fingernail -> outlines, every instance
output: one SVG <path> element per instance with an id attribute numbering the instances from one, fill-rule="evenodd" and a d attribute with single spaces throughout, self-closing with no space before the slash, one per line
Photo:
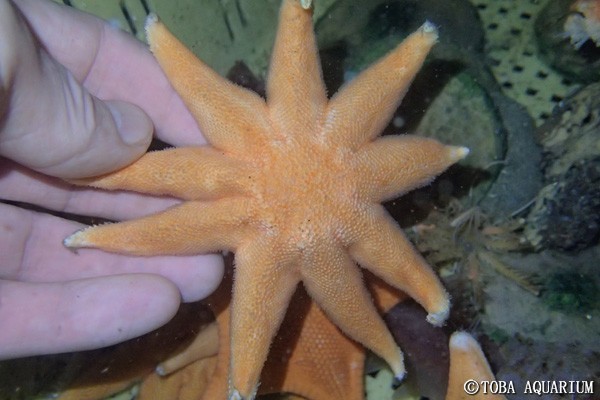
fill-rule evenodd
<path id="1" fill-rule="evenodd" d="M 130 103 L 118 101 L 107 101 L 105 103 L 109 109 L 114 120 L 120 136 L 124 143 L 137 146 L 142 145 L 149 145 L 152 138 L 153 125 L 149 117 L 138 107 Z"/>

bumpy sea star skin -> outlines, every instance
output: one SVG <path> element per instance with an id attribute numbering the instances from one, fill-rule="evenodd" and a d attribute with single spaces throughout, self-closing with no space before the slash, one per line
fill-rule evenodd
<path id="1" fill-rule="evenodd" d="M 506 400 L 506 397 L 500 394 L 496 394 L 488 393 L 485 389 L 469 385 L 469 382 L 479 384 L 484 381 L 491 382 L 495 380 L 495 378 L 479 344 L 468 332 L 459 331 L 452 334 L 449 345 L 450 353 L 450 364 L 448 390 L 446 396 L 446 400 Z"/>
<path id="2" fill-rule="evenodd" d="M 297 395 L 304 399 L 319 400 L 331 400 L 336 399 L 359 400 L 364 399 L 364 371 L 365 351 L 363 347 L 349 339 L 338 330 L 308 296 L 302 288 L 298 288 L 288 309 L 282 325 L 272 345 L 263 370 L 259 394 L 288 393 Z M 215 312 L 219 329 L 219 336 L 223 339 L 219 348 L 217 366 L 201 398 L 205 400 L 226 398 L 229 360 L 230 308 L 230 295 L 231 279 L 229 271 L 225 276 L 224 283 L 207 301 Z M 385 312 L 407 296 L 395 290 L 369 274 L 366 278 L 366 283 L 374 297 L 379 312 Z"/>
<path id="3" fill-rule="evenodd" d="M 379 203 L 425 184 L 469 152 L 465 147 L 445 146 L 432 139 L 410 136 L 376 138 L 392 115 L 438 36 L 434 27 L 427 22 L 388 55 L 355 78 L 328 101 L 322 78 L 312 24 L 312 11 L 303 9 L 297 0 L 284 0 L 267 85 L 267 101 L 225 80 L 199 60 L 154 17 L 146 23 L 150 47 L 170 81 L 189 107 L 211 146 L 172 149 L 147 154 L 132 165 L 113 174 L 78 182 L 105 189 L 124 189 L 159 195 L 170 195 L 186 200 L 183 204 L 143 219 L 93 227 L 77 232 L 64 241 L 69 248 L 91 247 L 133 255 L 196 254 L 229 249 L 237 254 L 231 313 L 230 398 L 253 398 L 270 345 L 298 283 L 302 282 L 311 297 L 343 332 L 385 359 L 399 379 L 405 374 L 402 354 L 372 303 L 356 263 L 412 297 L 427 310 L 430 323 L 441 325 L 449 313 L 448 295 L 435 275 Z"/>

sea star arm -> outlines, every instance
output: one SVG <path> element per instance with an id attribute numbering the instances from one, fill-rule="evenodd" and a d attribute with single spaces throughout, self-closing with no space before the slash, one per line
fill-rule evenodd
<path id="1" fill-rule="evenodd" d="M 365 286 L 359 269 L 347 255 L 346 251 L 335 244 L 324 242 L 320 249 L 312 256 L 304 260 L 301 269 L 303 282 L 307 291 L 313 299 L 339 328 L 351 338 L 361 343 L 385 360 L 390 366 L 398 379 L 402 379 L 405 373 L 402 353 L 378 313 Z"/>
<path id="2" fill-rule="evenodd" d="M 332 97 L 327 108 L 325 120 L 324 133 L 333 143 L 338 143 L 356 149 L 376 136 L 385 128 L 423 63 L 427 54 L 437 39 L 437 30 L 431 23 L 427 22 L 421 28 L 411 35 L 395 49 L 382 59 L 364 71 Z"/>
<path id="3" fill-rule="evenodd" d="M 281 134 L 293 137 L 298 137 L 309 132 L 317 132 L 317 127 L 320 122 L 327 101 L 326 90 L 323 82 L 317 47 L 312 26 L 312 12 L 303 9 L 297 0 L 285 0 L 281 6 L 279 27 L 273 51 L 267 87 L 267 99 L 270 115 L 277 125 Z"/>
<path id="4" fill-rule="evenodd" d="M 252 175 L 250 167 L 243 162 L 225 156 L 217 150 L 207 147 L 186 147 L 169 149 L 147 153 L 136 162 L 116 172 L 97 177 L 70 181 L 75 184 L 84 185 L 111 190 L 128 190 L 155 195 L 168 195 L 187 200 L 208 200 L 249 193 L 249 181 L 248 177 Z"/>
<path id="5" fill-rule="evenodd" d="M 393 198 L 431 182 L 433 178 L 467 155 L 469 151 L 466 147 L 446 146 L 433 139 L 409 135 L 400 136 L 385 136 L 365 145 L 356 153 L 355 164 L 359 181 L 357 185 L 368 201 L 379 202 Z"/>
<path id="6" fill-rule="evenodd" d="M 140 219 L 117 223 L 110 223 L 86 228 L 75 233 L 64 240 L 65 247 L 74 248 L 91 247 L 122 254 L 150 256 L 159 255 L 192 255 L 214 251 L 229 250 L 235 249 L 243 236 L 248 233 L 244 227 L 247 216 L 247 201 L 242 197 L 232 199 L 224 199 L 210 202 L 190 201 L 158 213 Z"/>
<path id="7" fill-rule="evenodd" d="M 449 297 L 438 278 L 427 263 L 414 248 L 398 227 L 380 205 L 374 205 L 362 223 L 362 235 L 349 248 L 351 256 L 362 266 L 388 283 L 409 295 L 425 308 L 428 313 L 427 321 L 437 326 L 443 324 L 449 314 Z"/>
<path id="8" fill-rule="evenodd" d="M 189 346 L 168 359 L 162 362 L 156 367 L 156 371 L 159 375 L 164 376 L 168 375 L 198 360 L 214 356 L 218 354 L 219 346 L 219 334 L 217 322 L 214 321 L 202 327 L 200 331 Z"/>
<path id="9" fill-rule="evenodd" d="M 471 335 L 466 332 L 459 331 L 452 334 L 449 345 L 450 355 L 450 365 L 448 385 L 446 396 L 446 400 L 464 400 L 468 399 L 481 400 L 506 400 L 506 397 L 500 394 L 487 393 L 482 390 L 472 395 L 465 394 L 465 383 L 470 380 L 477 382 L 485 381 L 490 382 L 496 380 L 479 344 Z"/>
<path id="10" fill-rule="evenodd" d="M 228 81 L 198 59 L 176 38 L 168 30 L 154 15 L 150 15 L 145 26 L 150 48 L 173 86 L 183 99 L 209 142 L 218 149 L 231 151 L 240 154 L 256 146 L 268 128 L 266 104 L 259 96 Z"/>
<path id="11" fill-rule="evenodd" d="M 259 240 L 243 245 L 237 250 L 231 310 L 231 324 L 230 399 L 251 399 L 255 395 L 261 371 L 267 357 L 270 345 L 280 326 L 291 298 L 301 277 L 292 269 L 296 260 L 287 256 L 285 251 L 281 251 L 281 244 L 273 240 Z"/>

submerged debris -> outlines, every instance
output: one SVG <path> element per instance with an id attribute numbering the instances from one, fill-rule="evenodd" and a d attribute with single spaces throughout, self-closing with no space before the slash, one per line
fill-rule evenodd
<path id="1" fill-rule="evenodd" d="M 576 82 L 594 82 L 600 78 L 600 46 L 597 41 L 600 34 L 600 22 L 598 18 L 596 9 L 600 9 L 597 0 L 553 0 L 547 2 L 547 6 L 538 16 L 535 23 L 535 28 L 540 52 L 547 63 L 559 71 L 568 78 Z"/>
<path id="2" fill-rule="evenodd" d="M 589 40 L 593 41 L 597 46 L 600 46 L 600 2 L 597 0 L 577 0 L 572 4 L 571 9 L 572 13 L 566 18 L 564 25 L 565 34 L 576 49 L 579 49 Z"/>
<path id="3" fill-rule="evenodd" d="M 525 232 L 527 238 L 537 249 L 546 248 L 554 248 L 562 250 L 580 250 L 596 244 L 600 236 L 600 82 L 588 86 L 569 99 L 565 100 L 545 125 L 541 127 L 538 135 L 544 149 L 544 160 L 545 186 L 538 195 L 533 209 L 527 218 L 528 222 Z"/>
<path id="4" fill-rule="evenodd" d="M 600 157 L 588 161 L 584 160 L 575 164 L 563 175 L 556 177 L 557 181 L 547 186 L 539 193 L 535 206 L 528 217 L 528 223 L 526 234 L 531 243 L 537 248 L 550 248 L 571 251 L 580 250 L 597 244 L 600 236 Z"/>

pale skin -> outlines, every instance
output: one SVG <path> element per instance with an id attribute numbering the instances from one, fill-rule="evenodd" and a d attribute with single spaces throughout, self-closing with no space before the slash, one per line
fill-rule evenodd
<path id="1" fill-rule="evenodd" d="M 135 218 L 155 212 L 177 203 L 175 199 L 154 197 L 131 193 L 112 193 L 73 187 L 60 179 L 76 179 L 107 173 L 129 164 L 144 154 L 153 134 L 174 145 L 196 145 L 204 143 L 198 127 L 144 45 L 96 18 L 49 1 L 31 0 L 0 0 L 0 199 L 26 202 L 52 210 L 121 220 Z M 222 260 L 217 255 L 145 258 L 129 257 L 90 250 L 83 257 L 64 248 L 61 239 L 82 226 L 78 223 L 0 202 L 0 359 L 96 348 L 125 340 L 147 332 L 167 322 L 175 313 L 181 301 L 194 301 L 205 297 L 215 289 L 222 277 Z"/>

